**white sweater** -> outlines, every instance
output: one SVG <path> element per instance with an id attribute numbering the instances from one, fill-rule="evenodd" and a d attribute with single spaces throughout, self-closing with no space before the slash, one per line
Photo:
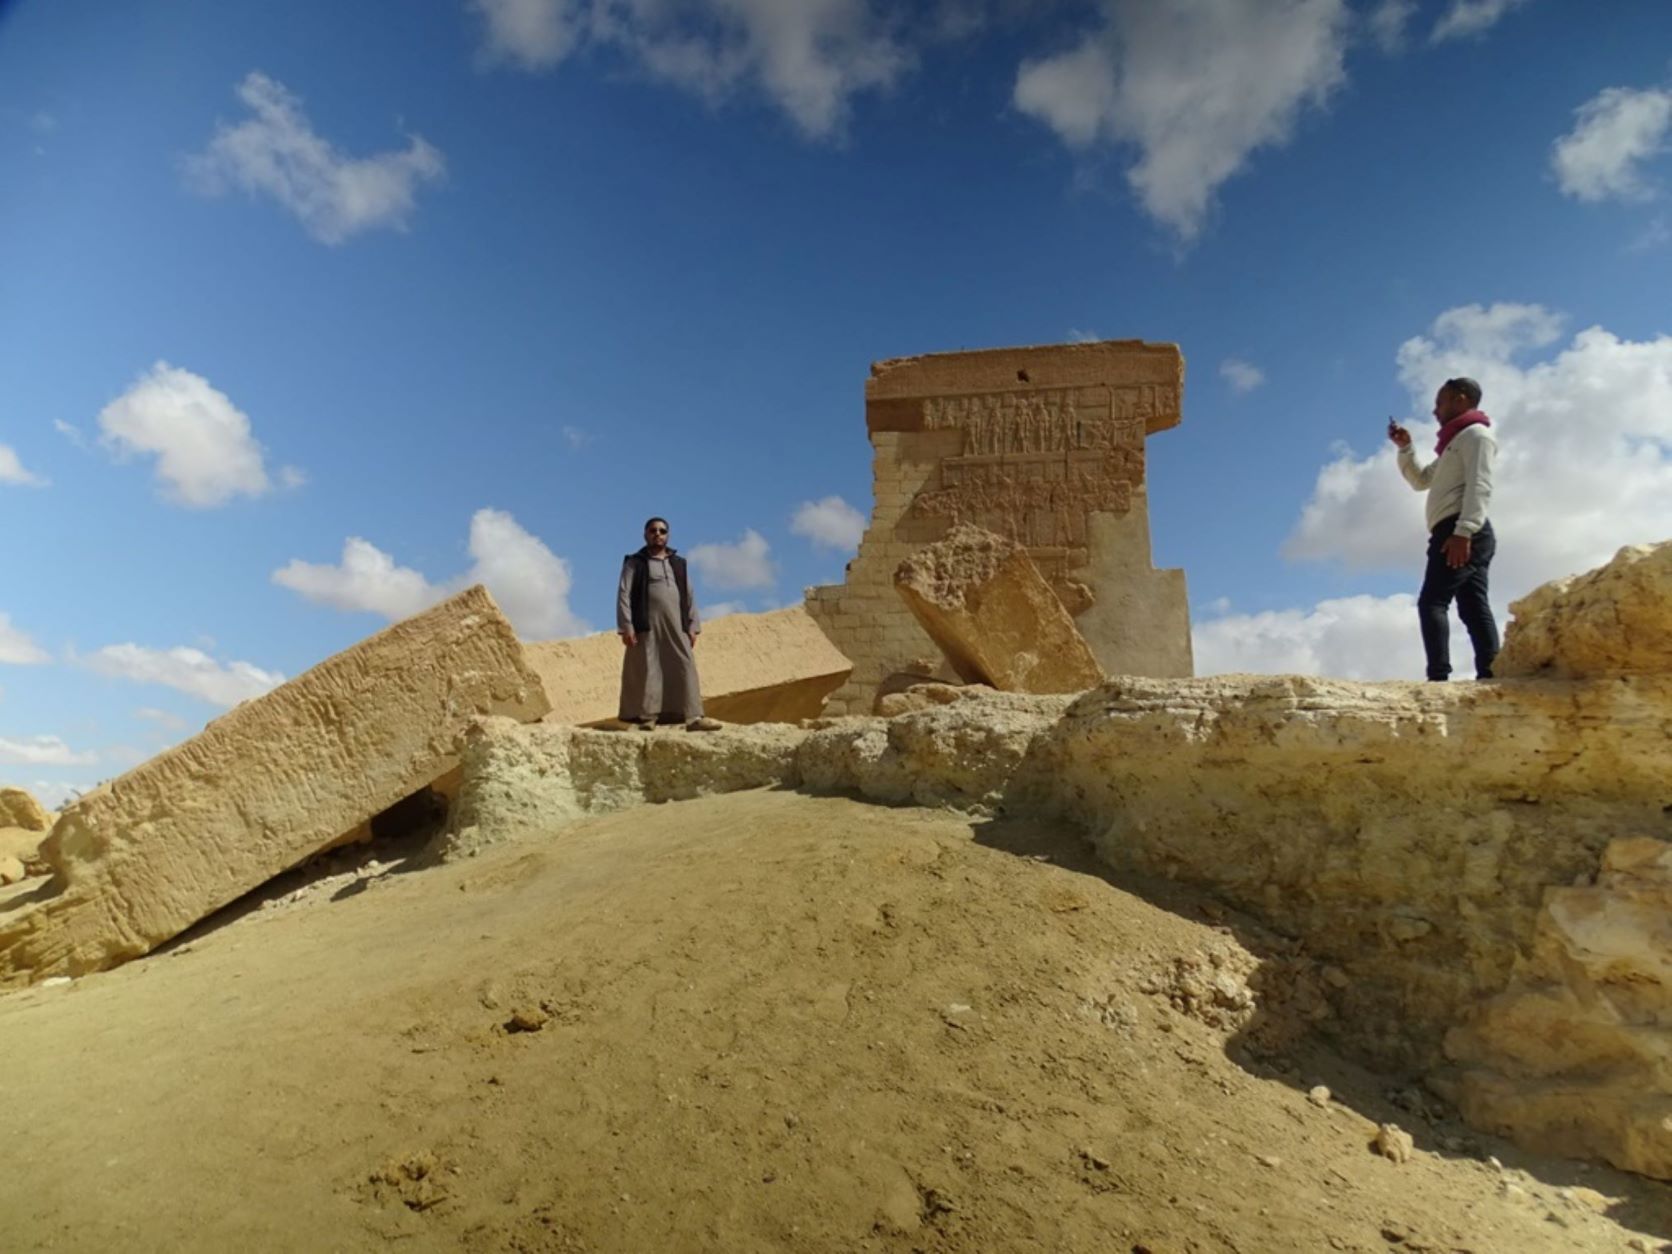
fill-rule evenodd
<path id="1" fill-rule="evenodd" d="M 1466 537 L 1474 535 L 1486 521 L 1493 483 L 1493 472 L 1497 445 L 1488 425 L 1476 424 L 1465 428 L 1455 436 L 1436 460 L 1423 467 L 1418 464 L 1413 445 L 1409 444 L 1398 451 L 1398 465 L 1403 476 L 1415 490 L 1427 492 L 1426 524 L 1430 532 L 1443 520 L 1454 515 L 1459 516 L 1453 534 Z"/>

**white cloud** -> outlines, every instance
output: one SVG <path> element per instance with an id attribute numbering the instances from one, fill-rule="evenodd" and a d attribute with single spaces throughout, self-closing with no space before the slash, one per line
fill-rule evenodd
<path id="1" fill-rule="evenodd" d="M 42 664 L 51 661 L 50 655 L 35 644 L 28 634 L 12 625 L 8 614 L 0 611 L 0 663 L 16 665 Z"/>
<path id="2" fill-rule="evenodd" d="M 130 642 L 106 646 L 78 660 L 90 669 L 102 675 L 143 683 L 161 684 L 217 706 L 231 707 L 244 700 L 260 696 L 284 682 L 284 676 L 239 660 L 223 664 L 200 650 L 182 645 L 168 649 L 147 648 Z"/>
<path id="3" fill-rule="evenodd" d="M 342 610 L 374 612 L 392 621 L 408 617 L 476 583 L 485 584 L 520 635 L 531 640 L 583 634 L 589 626 L 568 608 L 571 574 L 568 563 L 504 511 L 482 508 L 472 517 L 468 547 L 474 562 L 468 573 L 442 583 L 433 583 L 417 570 L 397 565 L 391 556 L 360 536 L 347 539 L 339 564 L 317 564 L 295 559 L 272 574 L 273 582 L 297 592 L 308 600 Z"/>
<path id="4" fill-rule="evenodd" d="M 1513 10 L 1524 4 L 1527 0 L 1454 0 L 1449 8 L 1437 22 L 1431 34 L 1431 41 L 1437 43 L 1451 39 L 1477 35 L 1484 32 Z"/>
<path id="5" fill-rule="evenodd" d="M 38 735 L 22 740 L 0 738 L 0 763 L 57 766 L 91 765 L 99 759 L 97 753 L 73 751 L 60 737 L 50 735 Z"/>
<path id="6" fill-rule="evenodd" d="M 1258 388 L 1266 381 L 1264 372 L 1253 364 L 1237 358 L 1229 358 L 1221 363 L 1220 374 L 1237 394 L 1246 394 Z"/>
<path id="7" fill-rule="evenodd" d="M 336 245 L 358 232 L 379 227 L 406 228 L 420 183 L 439 179 L 446 169 L 442 153 L 419 136 L 409 135 L 407 149 L 358 158 L 339 153 L 329 141 L 314 132 L 298 97 L 261 72 L 250 72 L 236 91 L 255 116 L 234 126 L 219 125 L 204 152 L 186 158 L 187 179 L 204 194 L 218 194 L 230 187 L 270 197 L 291 213 L 316 240 Z"/>
<path id="8" fill-rule="evenodd" d="M 156 474 L 166 499 L 189 508 L 219 507 L 239 495 L 257 497 L 271 490 L 261 445 L 254 439 L 249 418 L 203 377 L 161 361 L 100 412 L 101 443 L 119 454 L 155 454 Z"/>
<path id="9" fill-rule="evenodd" d="M 86 438 L 78 428 L 60 419 L 53 419 L 54 429 L 71 441 L 77 448 L 87 448 Z"/>
<path id="10" fill-rule="evenodd" d="M 508 512 L 482 508 L 472 518 L 469 549 L 475 562 L 466 582 L 485 584 L 520 635 L 526 638 L 541 639 L 584 634 L 589 626 L 569 609 L 568 596 L 572 585 L 569 564 L 555 554 L 538 538 L 520 526 Z"/>
<path id="11" fill-rule="evenodd" d="M 748 529 L 736 543 L 705 544 L 694 546 L 687 555 L 707 582 L 716 587 L 727 589 L 768 588 L 775 581 L 776 569 L 769 556 L 769 543 L 753 529 Z"/>
<path id="12" fill-rule="evenodd" d="M 699 606 L 702 620 L 707 623 L 732 615 L 749 612 L 747 604 L 739 599 L 719 602 L 708 606 Z"/>
<path id="13" fill-rule="evenodd" d="M 1584 201 L 1647 199 L 1653 192 L 1643 174 L 1642 165 L 1666 151 L 1672 132 L 1672 90 L 1613 87 L 1599 93 L 1577 109 L 1574 129 L 1554 142 L 1550 161 L 1562 192 Z"/>
<path id="14" fill-rule="evenodd" d="M 1415 14 L 1417 7 L 1415 0 L 1382 0 L 1368 16 L 1368 26 L 1373 36 L 1384 51 L 1394 52 L 1403 47 L 1409 22 Z"/>
<path id="15" fill-rule="evenodd" d="M 856 550 L 865 531 L 867 522 L 865 515 L 838 495 L 831 495 L 816 501 L 803 502 L 796 510 L 791 523 L 792 533 L 806 537 L 817 547 L 846 552 Z"/>
<path id="16" fill-rule="evenodd" d="M 31 487 L 44 487 L 48 485 L 47 480 L 27 470 L 14 450 L 8 445 L 0 444 L 0 484 Z"/>
<path id="17" fill-rule="evenodd" d="M 1292 609 L 1251 614 L 1229 614 L 1197 624 L 1192 632 L 1197 675 L 1236 673 L 1278 673 L 1315 675 L 1364 680 L 1420 678 L 1426 670 L 1413 593 L 1386 597 L 1362 596 L 1325 600 L 1308 610 Z M 1468 639 L 1453 615 L 1452 663 L 1459 673 L 1470 673 Z"/>
<path id="18" fill-rule="evenodd" d="M 876 0 L 577 0 L 472 0 L 472 5 L 486 20 L 485 58 L 536 71 L 557 64 L 585 43 L 618 51 L 651 78 L 670 83 L 715 104 L 747 90 L 764 94 L 809 138 L 826 139 L 841 135 L 857 94 L 889 88 L 912 63 L 912 56 L 895 34 L 896 19 Z"/>
<path id="19" fill-rule="evenodd" d="M 1498 599 L 1509 601 L 1547 580 L 1600 565 L 1624 545 L 1672 538 L 1672 335 L 1632 342 L 1597 326 L 1582 331 L 1549 356 L 1559 336 L 1560 318 L 1535 304 L 1452 309 L 1436 320 L 1429 334 L 1408 340 L 1397 352 L 1398 373 L 1417 413 L 1427 413 L 1439 382 L 1462 373 L 1478 379 L 1484 388 L 1482 408 L 1492 415 L 1500 449 L 1490 514 L 1500 545 L 1491 574 Z M 1422 496 L 1408 489 L 1396 470 L 1391 445 L 1363 458 L 1344 450 L 1323 468 L 1285 551 L 1289 557 L 1339 560 L 1351 567 L 1420 571 L 1423 540 Z M 1411 428 L 1422 458 L 1432 458 L 1434 424 L 1424 420 Z"/>
<path id="20" fill-rule="evenodd" d="M 1126 177 L 1146 210 L 1187 241 L 1198 235 L 1217 188 L 1241 169 L 1255 149 L 1288 142 L 1305 107 L 1322 105 L 1344 78 L 1343 59 L 1349 16 L 1344 0 L 1273 0 L 1255 5 L 1242 0 L 1179 0 L 1163 5 L 1144 0 L 1104 0 L 1105 25 L 1069 52 L 1021 64 L 1012 96 L 1017 108 L 1050 126 L 1066 144 L 1083 149 L 1103 140 L 1135 144 L 1140 154 Z"/>
<path id="21" fill-rule="evenodd" d="M 392 557 L 361 537 L 349 537 L 344 544 L 340 561 L 337 565 L 309 563 L 296 558 L 272 574 L 272 582 L 295 591 L 310 601 L 346 611 L 366 611 L 378 614 L 392 621 L 411 616 L 447 595 L 444 590 L 433 587 L 418 570 L 397 566 Z"/>
<path id="22" fill-rule="evenodd" d="M 482 16 L 486 24 L 486 40 L 483 50 L 484 61 L 491 63 L 507 62 L 525 70 L 540 70 L 556 65 L 574 49 L 580 34 L 581 6 L 574 0 L 470 0 L 470 7 Z"/>

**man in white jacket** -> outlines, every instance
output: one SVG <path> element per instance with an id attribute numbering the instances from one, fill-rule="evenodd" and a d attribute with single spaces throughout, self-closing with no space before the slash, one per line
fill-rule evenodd
<path id="1" fill-rule="evenodd" d="M 1477 679 L 1490 679 L 1500 640 L 1488 598 L 1488 569 L 1495 551 L 1495 537 L 1487 515 L 1492 489 L 1496 442 L 1490 431 L 1490 419 L 1478 409 L 1482 389 L 1473 379 L 1461 377 L 1448 380 L 1438 391 L 1433 413 L 1440 426 L 1435 461 L 1419 466 L 1408 430 L 1389 421 L 1389 437 L 1398 448 L 1398 465 L 1403 476 L 1415 490 L 1427 492 L 1426 521 L 1430 535 L 1424 581 L 1418 599 L 1418 613 L 1427 661 L 1427 679 L 1445 682 L 1451 674 L 1449 607 L 1454 598 L 1473 646 Z"/>

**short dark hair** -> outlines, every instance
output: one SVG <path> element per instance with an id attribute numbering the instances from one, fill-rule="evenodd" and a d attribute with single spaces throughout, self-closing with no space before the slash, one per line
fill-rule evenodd
<path id="1" fill-rule="evenodd" d="M 1478 382 L 1470 378 L 1460 376 L 1446 381 L 1443 387 L 1463 397 L 1472 406 L 1478 406 L 1482 396 L 1482 390 Z"/>
<path id="2" fill-rule="evenodd" d="M 653 516 L 645 521 L 643 529 L 647 530 L 655 523 L 660 523 L 671 531 L 671 526 L 666 519 L 658 516 Z"/>

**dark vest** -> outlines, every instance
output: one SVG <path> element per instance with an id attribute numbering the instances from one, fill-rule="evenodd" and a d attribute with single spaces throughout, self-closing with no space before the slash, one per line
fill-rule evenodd
<path id="1" fill-rule="evenodd" d="M 647 633 L 650 629 L 648 600 L 649 568 L 649 557 L 646 549 L 642 548 L 637 552 L 626 556 L 625 560 L 632 568 L 629 598 L 632 622 L 635 633 Z M 670 549 L 668 559 L 679 594 L 681 610 L 682 629 L 688 633 L 691 628 L 691 613 L 692 603 L 687 574 L 687 561 Z"/>

